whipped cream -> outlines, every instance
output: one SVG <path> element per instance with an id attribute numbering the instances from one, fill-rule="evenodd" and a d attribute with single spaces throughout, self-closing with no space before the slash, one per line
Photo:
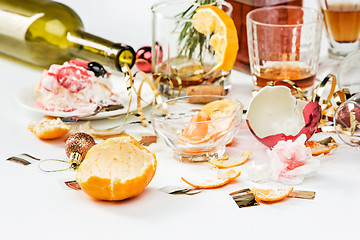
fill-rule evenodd
<path id="1" fill-rule="evenodd" d="M 69 112 L 73 112 L 77 114 L 83 114 L 92 113 L 99 105 L 102 106 L 115 105 L 122 104 L 119 96 L 113 92 L 113 89 L 111 81 L 111 73 L 107 71 L 102 75 L 97 77 L 95 73 L 88 68 L 88 63 L 90 62 L 79 60 L 71 60 L 62 65 L 52 64 L 48 70 L 44 70 L 43 74 L 38 84 L 36 91 L 38 98 L 36 103 L 39 108 L 49 111 Z"/>

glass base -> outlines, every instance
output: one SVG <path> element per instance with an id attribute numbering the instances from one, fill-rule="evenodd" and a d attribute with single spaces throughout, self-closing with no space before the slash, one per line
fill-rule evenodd
<path id="1" fill-rule="evenodd" d="M 330 41 L 330 46 L 328 50 L 329 57 L 333 59 L 337 59 L 341 61 L 342 60 L 349 54 L 353 51 L 358 49 L 360 46 L 359 41 L 346 43 L 341 43 Z"/>
<path id="2" fill-rule="evenodd" d="M 223 147 L 214 152 L 193 152 L 195 153 L 187 152 L 185 153 L 181 151 L 175 150 L 174 153 L 174 157 L 178 160 L 182 162 L 191 163 L 198 163 L 207 162 L 214 158 L 222 157 L 224 155 L 225 151 L 225 147 Z"/>
<path id="3" fill-rule="evenodd" d="M 172 87 L 169 83 L 159 82 L 158 87 L 159 92 L 163 95 L 169 98 L 180 97 L 186 96 L 186 88 L 191 86 L 183 86 L 180 90 L 180 92 L 178 87 Z M 214 86 L 218 85 L 223 86 L 225 91 L 226 96 L 229 92 L 231 88 L 230 75 L 230 73 L 226 73 L 228 74 L 222 76 L 215 82 L 211 84 L 209 84 L 206 82 L 202 84 L 196 85 L 191 85 L 193 86 L 210 85 L 214 85 Z M 201 93 L 201 95 L 209 95 L 207 94 L 213 95 L 210 93 Z"/>

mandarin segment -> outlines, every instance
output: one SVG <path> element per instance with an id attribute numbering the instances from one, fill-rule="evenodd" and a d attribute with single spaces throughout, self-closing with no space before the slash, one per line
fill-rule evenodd
<path id="1" fill-rule="evenodd" d="M 205 105 L 201 108 L 202 113 L 203 112 L 211 118 L 211 119 L 223 117 L 227 115 L 231 114 L 235 112 L 237 108 L 237 103 L 232 100 L 228 99 L 224 99 L 222 100 L 217 100 L 209 103 Z"/>
<path id="2" fill-rule="evenodd" d="M 153 178 L 155 173 L 157 164 L 155 155 L 139 144 L 139 142 L 130 136 L 123 136 L 106 139 L 102 142 L 97 144 L 90 149 L 86 155 L 77 172 L 76 179 L 83 191 L 91 197 L 101 200 L 121 200 L 133 197 L 141 193 Z"/>
<path id="3" fill-rule="evenodd" d="M 194 114 L 189 123 L 185 128 L 182 135 L 182 139 L 187 142 L 192 143 L 199 143 L 208 140 L 207 136 L 209 127 L 209 123 L 207 121 L 211 119 L 204 113 L 205 112 L 200 111 L 195 114 Z"/>
<path id="4" fill-rule="evenodd" d="M 200 111 L 195 114 L 191 119 L 189 123 L 183 131 L 181 136 L 178 140 L 182 143 L 198 144 L 203 143 L 209 141 L 213 139 L 215 141 L 224 135 L 230 127 L 235 117 L 229 118 L 223 118 L 229 115 L 235 113 L 238 106 L 233 100 L 225 99 L 211 102 L 203 106 Z"/>

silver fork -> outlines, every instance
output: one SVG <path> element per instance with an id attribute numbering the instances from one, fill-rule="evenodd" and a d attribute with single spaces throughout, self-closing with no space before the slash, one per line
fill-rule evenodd
<path id="1" fill-rule="evenodd" d="M 109 128 L 103 129 L 96 129 L 96 128 L 93 130 L 102 131 L 114 131 L 130 126 L 136 124 L 140 124 L 143 122 L 139 121 L 134 121 L 132 122 L 124 123 L 120 125 L 114 126 Z M 151 121 L 148 121 L 149 124 L 151 124 Z"/>
<path id="2" fill-rule="evenodd" d="M 96 108 L 92 113 L 83 115 L 77 115 L 68 117 L 64 117 L 60 118 L 62 122 L 69 124 L 73 123 L 77 121 L 81 118 L 85 118 L 89 117 L 94 116 L 100 112 L 102 111 L 106 111 L 115 110 L 123 108 L 123 106 L 122 104 L 119 104 L 115 105 L 104 105 L 106 106 L 98 105 Z"/>

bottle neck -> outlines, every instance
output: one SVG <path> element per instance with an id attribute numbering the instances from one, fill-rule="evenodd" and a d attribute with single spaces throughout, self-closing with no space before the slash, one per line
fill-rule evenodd
<path id="1" fill-rule="evenodd" d="M 67 36 L 68 41 L 72 43 L 73 47 L 70 48 L 70 54 L 76 57 L 91 61 L 95 61 L 107 66 L 121 71 L 121 65 L 127 64 L 130 68 L 134 65 L 135 61 L 135 52 L 133 48 L 127 45 L 110 41 L 80 30 L 76 30 L 78 31 L 68 33 Z"/>

